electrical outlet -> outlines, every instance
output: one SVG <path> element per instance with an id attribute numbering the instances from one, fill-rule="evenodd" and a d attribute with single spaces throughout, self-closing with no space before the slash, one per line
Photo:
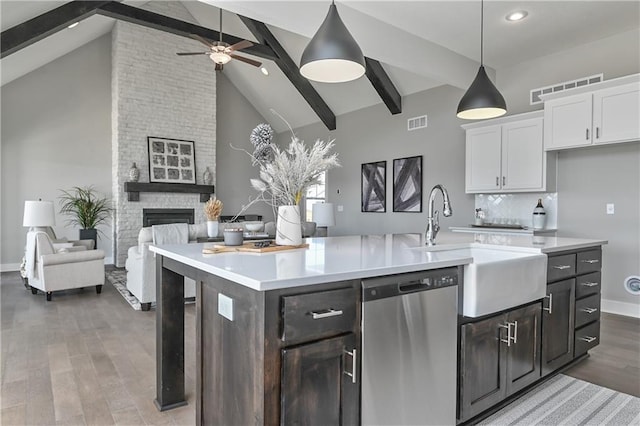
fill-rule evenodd
<path id="1" fill-rule="evenodd" d="M 613 215 L 615 212 L 615 208 L 613 203 L 610 203 L 606 204 L 606 213 L 609 215 Z"/>
<path id="2" fill-rule="evenodd" d="M 219 292 L 218 299 L 218 313 L 222 316 L 226 318 L 231 321 L 233 321 L 233 299 Z"/>
<path id="3" fill-rule="evenodd" d="M 343 212 L 344 210 L 344 209 L 343 205 L 338 205 L 337 207 L 337 211 L 339 212 Z"/>

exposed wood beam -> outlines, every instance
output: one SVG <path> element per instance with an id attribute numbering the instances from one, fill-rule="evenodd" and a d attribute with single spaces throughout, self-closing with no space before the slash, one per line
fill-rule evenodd
<path id="1" fill-rule="evenodd" d="M 219 39 L 219 32 L 211 29 L 176 19 L 145 10 L 112 1 L 102 5 L 98 8 L 97 13 L 102 15 L 154 29 L 171 33 L 181 36 L 188 37 L 193 33 L 214 41 Z M 251 47 L 243 49 L 243 53 L 250 54 L 261 58 L 276 61 L 278 57 L 271 47 L 261 44 L 255 44 Z M 223 33 L 223 37 L 224 41 L 230 44 L 234 44 L 243 40 L 243 39 Z"/>
<path id="2" fill-rule="evenodd" d="M 273 34 L 264 23 L 252 19 L 238 14 L 239 17 L 260 43 L 264 44 L 272 49 L 278 57 L 275 61 L 276 64 L 292 83 L 322 121 L 329 130 L 336 130 L 336 118 L 334 114 L 309 81 L 300 74 L 298 66 L 291 58 Z"/>
<path id="3" fill-rule="evenodd" d="M 8 29 L 4 31 L 0 34 L 1 53 L 0 58 L 3 58 L 53 34 L 67 27 L 73 23 L 82 20 L 95 14 L 98 8 L 110 2 L 111 1 L 72 1 L 59 7 L 31 19 Z"/>
<path id="4" fill-rule="evenodd" d="M 366 70 L 366 75 L 381 98 L 388 108 L 392 115 L 394 115 L 402 112 L 402 98 L 388 75 L 383 68 L 379 61 L 366 57 L 365 56 Z"/>

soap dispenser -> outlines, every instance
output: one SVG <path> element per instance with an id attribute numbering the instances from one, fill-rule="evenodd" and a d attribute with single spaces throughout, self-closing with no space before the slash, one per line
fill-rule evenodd
<path id="1" fill-rule="evenodd" d="M 542 199 L 538 199 L 538 203 L 534 209 L 532 216 L 532 225 L 533 229 L 537 230 L 544 229 L 546 221 L 546 213 L 544 208 L 542 204 Z"/>

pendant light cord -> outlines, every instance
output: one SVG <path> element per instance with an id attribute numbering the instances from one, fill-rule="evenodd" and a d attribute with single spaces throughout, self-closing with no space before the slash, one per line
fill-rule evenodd
<path id="1" fill-rule="evenodd" d="M 219 8 L 219 41 L 222 42 L 222 10 L 223 9 Z"/>
<path id="2" fill-rule="evenodd" d="M 484 20 L 483 13 L 483 0 L 481 0 L 481 66 L 483 66 L 483 24 Z"/>

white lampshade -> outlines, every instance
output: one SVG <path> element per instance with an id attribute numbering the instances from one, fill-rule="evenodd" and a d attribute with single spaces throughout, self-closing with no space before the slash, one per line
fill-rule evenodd
<path id="1" fill-rule="evenodd" d="M 317 225 L 319 227 L 326 227 L 335 225 L 335 220 L 334 207 L 332 203 L 316 203 L 312 205 L 312 216 L 313 220 Z"/>
<path id="2" fill-rule="evenodd" d="M 55 215 L 53 203 L 52 201 L 25 201 L 23 220 L 23 227 L 51 227 L 55 225 Z"/>

